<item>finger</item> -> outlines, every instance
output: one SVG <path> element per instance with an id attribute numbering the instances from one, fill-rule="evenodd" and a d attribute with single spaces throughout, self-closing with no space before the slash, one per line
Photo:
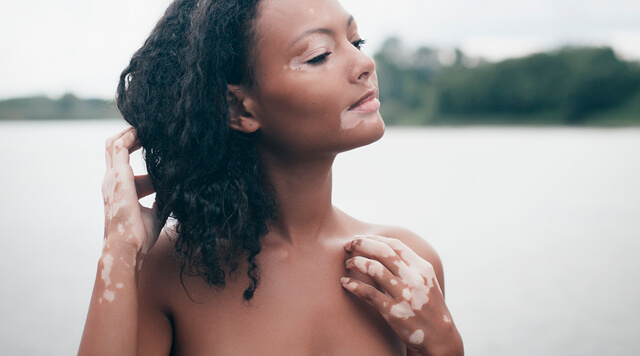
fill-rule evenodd
<path id="1" fill-rule="evenodd" d="M 401 258 L 397 254 L 390 246 L 384 243 L 374 240 L 361 236 L 363 237 L 357 237 L 353 240 L 346 243 L 344 248 L 348 251 L 354 253 L 358 253 L 370 258 L 380 261 L 385 267 L 395 275 L 397 275 L 398 269 L 398 262 L 402 262 Z"/>
<path id="2" fill-rule="evenodd" d="M 129 158 L 130 152 L 129 154 L 128 148 L 125 147 L 125 143 L 123 137 L 121 137 L 114 142 L 111 149 L 111 154 L 113 167 L 118 167 L 123 168 L 123 166 L 130 167 L 129 162 Z"/>
<path id="3" fill-rule="evenodd" d="M 399 280 L 412 288 L 420 288 L 425 285 L 429 288 L 434 284 L 438 283 L 433 267 L 430 262 L 423 259 L 407 246 L 399 240 L 381 236 L 371 235 L 357 237 L 351 246 L 354 252 L 360 252 L 366 254 L 371 254 L 372 246 L 378 245 L 377 249 L 384 250 L 379 246 L 383 244 L 394 251 L 394 258 L 379 259 Z"/>
<path id="4" fill-rule="evenodd" d="M 134 130 L 130 130 L 132 131 L 127 132 L 121 137 L 123 141 L 123 147 L 127 149 L 130 153 L 132 153 L 139 149 L 141 146 L 137 136 L 137 132 Z"/>
<path id="5" fill-rule="evenodd" d="M 151 179 L 148 175 L 142 175 L 140 176 L 135 176 L 134 180 L 138 199 L 140 199 L 151 194 L 155 192 Z"/>
<path id="6" fill-rule="evenodd" d="M 352 278 L 346 277 L 342 277 L 340 281 L 343 287 L 347 290 L 365 301 L 381 313 L 386 313 L 386 312 L 391 301 L 388 296 L 387 296 L 374 287 Z"/>
<path id="7" fill-rule="evenodd" d="M 134 131 L 134 127 L 129 127 L 124 130 L 116 134 L 109 137 L 105 140 L 105 157 L 106 163 L 108 168 L 112 168 L 114 166 L 112 164 L 113 148 L 115 141 L 122 137 L 129 132 Z"/>
<path id="8" fill-rule="evenodd" d="M 370 259 L 362 256 L 356 256 L 346 261 L 345 264 L 346 268 L 350 270 L 356 270 L 373 278 L 376 283 L 380 286 L 390 295 L 397 298 L 401 295 L 401 289 L 404 285 L 404 283 L 399 283 L 397 278 L 381 263 L 379 261 Z"/>
<path id="9" fill-rule="evenodd" d="M 386 245 L 393 249 L 396 254 L 411 268 L 418 268 L 422 271 L 426 265 L 432 265 L 427 261 L 426 261 L 400 240 L 383 236 L 375 235 L 366 235 L 362 237 L 366 240 L 372 240 Z"/>

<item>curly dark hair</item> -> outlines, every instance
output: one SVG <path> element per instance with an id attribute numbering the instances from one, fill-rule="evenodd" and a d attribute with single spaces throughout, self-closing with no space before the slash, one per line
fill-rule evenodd
<path id="1" fill-rule="evenodd" d="M 183 274 L 200 276 L 210 285 L 223 288 L 229 275 L 238 269 L 240 257 L 248 261 L 247 274 L 251 281 L 242 298 L 247 301 L 252 299 L 260 278 L 260 269 L 255 259 L 261 250 L 261 238 L 268 232 L 268 223 L 276 218 L 275 200 L 261 177 L 260 165 L 253 134 L 243 134 L 230 128 L 229 84 L 254 86 L 253 52 L 256 36 L 253 25 L 257 16 L 258 0 L 176 0 L 169 7 L 141 48 L 133 56 L 128 66 L 121 74 L 116 97 L 117 105 L 125 120 L 135 128 L 144 151 L 148 172 L 156 191 L 159 219 L 175 218 L 177 235 L 175 242 Z"/>

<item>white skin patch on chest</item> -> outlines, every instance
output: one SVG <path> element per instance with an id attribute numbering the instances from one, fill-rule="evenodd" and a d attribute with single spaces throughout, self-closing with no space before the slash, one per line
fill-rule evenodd
<path id="1" fill-rule="evenodd" d="M 424 340 L 424 334 L 423 330 L 419 329 L 409 336 L 409 342 L 412 344 L 421 344 Z"/>

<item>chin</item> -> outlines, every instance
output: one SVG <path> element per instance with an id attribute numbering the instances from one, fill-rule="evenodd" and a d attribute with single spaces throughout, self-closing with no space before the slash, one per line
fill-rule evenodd
<path id="1" fill-rule="evenodd" d="M 385 132 L 385 124 L 380 114 L 378 112 L 373 118 L 361 121 L 356 125 L 349 129 L 342 132 L 342 136 L 348 141 L 348 146 L 342 151 L 346 151 L 371 144 L 381 139 Z"/>

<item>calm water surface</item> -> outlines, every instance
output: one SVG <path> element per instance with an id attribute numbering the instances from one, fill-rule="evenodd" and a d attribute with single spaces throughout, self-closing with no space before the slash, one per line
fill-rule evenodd
<path id="1" fill-rule="evenodd" d="M 406 226 L 424 237 L 439 251 L 445 266 L 447 301 L 463 337 L 468 355 L 637 355 L 640 351 L 640 153 L 640 129 L 540 129 L 482 128 L 460 129 L 390 129 L 379 143 L 341 155 L 334 166 L 334 204 L 354 216 L 372 222 Z M 46 123 L 0 123 L 0 282 L 0 342 L 6 355 L 75 355 L 81 335 L 102 243 L 102 203 L 100 185 L 104 169 L 104 139 L 125 126 L 119 121 L 78 121 Z M 143 171 L 140 157 L 133 160 L 137 171 Z"/>

